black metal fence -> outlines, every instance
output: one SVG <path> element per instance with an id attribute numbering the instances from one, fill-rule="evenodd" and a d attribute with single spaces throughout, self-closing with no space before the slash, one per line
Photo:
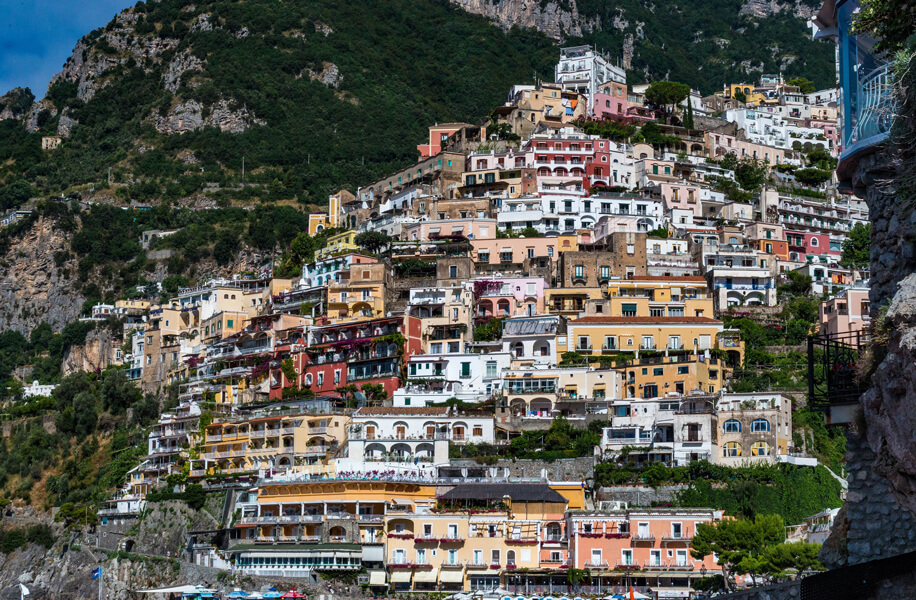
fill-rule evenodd
<path id="1" fill-rule="evenodd" d="M 808 362 L 809 406 L 814 409 L 825 410 L 832 406 L 843 404 L 855 404 L 868 387 L 868 382 L 861 380 L 857 365 L 861 354 L 866 348 L 869 342 L 868 332 L 859 331 L 836 335 L 822 335 L 808 337 Z"/>
<path id="2" fill-rule="evenodd" d="M 800 600 L 867 600 L 875 598 L 874 594 L 881 582 L 890 581 L 892 586 L 894 578 L 908 579 L 916 568 L 916 551 L 905 554 L 840 568 L 809 576 L 801 581 Z"/>

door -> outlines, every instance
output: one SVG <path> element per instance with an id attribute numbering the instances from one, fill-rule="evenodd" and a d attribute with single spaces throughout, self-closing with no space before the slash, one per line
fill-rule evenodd
<path id="1" fill-rule="evenodd" d="M 638 525 L 637 537 L 640 539 L 648 539 L 650 536 L 649 522 L 639 522 Z"/>
<path id="2" fill-rule="evenodd" d="M 602 549 L 591 549 L 591 556 L 590 567 L 598 567 L 602 565 Z"/>

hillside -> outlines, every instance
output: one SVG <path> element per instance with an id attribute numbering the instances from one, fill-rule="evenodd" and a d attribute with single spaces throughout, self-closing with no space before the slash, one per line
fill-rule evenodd
<path id="1" fill-rule="evenodd" d="M 56 191 L 83 184 L 105 189 L 110 166 L 113 183 L 129 186 L 119 194 L 141 200 L 159 196 L 174 199 L 226 185 L 236 190 L 227 194 L 243 201 L 262 191 L 250 188 L 261 184 L 272 199 L 312 196 L 320 200 L 343 185 L 369 180 L 413 160 L 431 122 L 480 118 L 501 101 L 511 83 L 531 81 L 535 72 L 547 73 L 556 53 L 551 40 L 533 31 L 505 33 L 485 20 L 435 0 L 394 0 L 383 4 L 362 0 L 342 4 L 328 0 L 294 3 L 259 0 L 246 2 L 165 0 L 129 8 L 106 26 L 85 36 L 51 85 L 47 97 L 21 117 L 0 122 L 0 161 L 15 160 L 0 169 L 2 179 L 22 178 L 42 190 Z M 70 135 L 60 150 L 42 154 L 39 134 Z M 19 92 L 10 103 L 9 117 L 24 103 Z M 240 176 L 244 157 L 247 177 Z"/>
<path id="2" fill-rule="evenodd" d="M 551 77 L 559 43 L 589 42 L 622 57 L 633 82 L 666 77 L 687 82 L 709 94 L 727 80 L 755 79 L 760 73 L 783 70 L 787 76 L 805 75 L 821 86 L 833 83 L 832 47 L 810 41 L 803 19 L 809 5 L 713 0 L 682 7 L 674 0 L 649 5 L 629 0 L 611 5 L 590 0 L 526 3 L 504 0 L 494 4 L 472 0 L 409 0 L 281 3 L 270 0 L 163 1 L 138 4 L 80 40 L 62 72 L 55 76 L 46 98 L 32 105 L 32 93 L 17 88 L 0 100 L 0 211 L 20 204 L 31 195 L 57 193 L 78 187 L 97 196 L 141 201 L 208 198 L 212 201 L 291 200 L 320 205 L 339 187 L 354 188 L 412 161 L 430 123 L 479 120 L 502 101 L 510 85 Z M 64 144 L 54 151 L 41 150 L 41 135 L 62 135 Z"/>
<path id="3" fill-rule="evenodd" d="M 518 0 L 450 0 L 470 12 L 487 16 L 506 29 L 516 26 L 534 28 L 567 45 L 590 43 L 621 59 L 621 63 L 628 71 L 630 84 L 666 78 L 687 83 L 707 95 L 720 90 L 725 81 L 756 81 L 763 73 L 782 73 L 788 78 L 805 75 L 822 88 L 834 86 L 834 51 L 830 44 L 812 41 L 806 22 L 821 4 L 807 0 L 784 2 L 777 0 L 706 0 L 689 4 L 673 0 L 646 2 L 626 0 L 610 3 L 599 0 L 569 0 L 530 2 Z"/>

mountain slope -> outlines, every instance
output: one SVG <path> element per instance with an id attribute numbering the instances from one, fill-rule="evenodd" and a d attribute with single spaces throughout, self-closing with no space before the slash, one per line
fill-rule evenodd
<path id="1" fill-rule="evenodd" d="M 705 0 L 689 3 L 682 0 L 618 0 L 613 3 L 601 0 L 450 0 L 466 10 L 489 17 L 506 29 L 514 26 L 533 27 L 567 45 L 590 43 L 621 59 L 630 76 L 630 83 L 640 83 L 665 78 L 685 82 L 707 94 L 720 90 L 725 82 L 756 81 L 761 73 L 783 73 L 788 77 L 807 76 L 820 87 L 832 87 L 835 82 L 833 45 L 829 42 L 812 40 L 806 21 L 820 6 L 819 2 L 808 0 Z"/>
<path id="2" fill-rule="evenodd" d="M 384 0 L 309 0 L 298 2 L 271 0 L 162 0 L 139 4 L 82 38 L 43 100 L 33 104 L 28 90 L 17 90 L 0 98 L 0 211 L 19 204 L 27 193 L 56 193 L 79 186 L 84 191 L 138 201 L 210 198 L 222 204 L 232 201 L 297 199 L 307 205 L 322 205 L 329 194 L 342 187 L 353 188 L 410 163 L 433 122 L 479 120 L 502 101 L 510 85 L 553 76 L 558 37 L 568 44 L 588 42 L 622 57 L 633 83 L 668 77 L 711 92 L 730 80 L 753 80 L 762 72 L 784 71 L 787 76 L 804 75 L 825 86 L 833 79 L 832 48 L 810 40 L 799 15 L 811 9 L 807 4 L 780 5 L 777 0 L 708 0 L 688 6 L 679 0 L 624 0 L 611 4 L 598 0 Z M 41 150 L 41 135 L 61 135 L 65 143 L 55 151 Z"/>
<path id="3" fill-rule="evenodd" d="M 129 8 L 108 25 L 85 36 L 50 87 L 47 99 L 35 105 L 25 119 L 35 133 L 28 133 L 10 119 L 0 122 L 0 160 L 15 158 L 15 163 L 0 168 L 0 177 L 20 177 L 51 191 L 89 182 L 104 188 L 110 166 L 115 183 L 127 184 L 132 198 L 143 199 L 161 194 L 177 198 L 203 189 L 207 183 L 238 184 L 244 156 L 248 184 L 270 185 L 273 198 L 301 196 L 306 192 L 319 201 L 344 184 L 370 180 L 413 160 L 431 122 L 480 118 L 503 99 L 509 86 L 549 72 L 556 53 L 552 40 L 533 31 L 504 32 L 483 18 L 460 11 L 443 0 L 336 1 L 280 2 L 273 0 L 190 2 L 183 0 L 164 0 Z M 71 134 L 61 149 L 41 155 L 39 133 Z M 247 197 L 247 187 L 233 195 Z"/>

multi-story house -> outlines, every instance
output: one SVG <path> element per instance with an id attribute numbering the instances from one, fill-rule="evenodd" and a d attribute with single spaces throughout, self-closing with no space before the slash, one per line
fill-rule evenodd
<path id="1" fill-rule="evenodd" d="M 197 441 L 201 411 L 200 406 L 196 403 L 184 403 L 167 413 L 163 413 L 156 424 L 152 426 L 148 436 L 148 454 L 144 457 L 138 470 L 132 473 L 128 481 L 132 493 L 139 494 L 147 493 L 160 484 L 159 480 L 180 470 L 179 459 L 187 449 Z"/>
<path id="2" fill-rule="evenodd" d="M 388 541 L 386 559 L 394 591 L 484 591 L 507 587 L 520 591 L 526 586 L 540 588 L 536 581 L 555 576 L 558 589 L 565 589 L 566 581 L 551 571 L 568 560 L 568 547 L 564 533 L 566 509 L 585 505 L 582 485 L 513 482 L 502 484 L 460 484 L 441 495 L 435 512 L 389 510 L 384 523 Z"/>
<path id="3" fill-rule="evenodd" d="M 664 207 L 662 201 L 639 197 L 633 194 L 619 193 L 600 193 L 591 198 L 598 210 L 598 220 L 594 227 L 594 238 L 599 242 L 613 233 L 624 232 L 647 233 L 658 228 L 664 222 Z"/>
<path id="4" fill-rule="evenodd" d="M 634 582 L 642 582 L 636 586 L 643 593 L 649 592 L 660 598 L 681 597 L 682 589 L 690 587 L 689 582 L 722 571 L 711 555 L 702 560 L 694 559 L 690 554 L 692 538 L 696 535 L 697 525 L 714 523 L 722 518 L 722 512 L 709 509 L 660 508 L 646 509 L 630 509 L 623 506 L 608 510 L 568 511 L 566 525 L 571 553 L 570 568 L 588 569 L 591 574 L 592 586 L 611 592 L 621 592 L 625 597 Z"/>
<path id="5" fill-rule="evenodd" d="M 840 241 L 850 229 L 849 215 L 850 211 L 848 205 L 835 203 L 829 203 L 815 199 L 804 198 L 797 196 L 780 196 L 778 207 L 778 222 L 787 229 L 826 234 Z"/>
<path id="6" fill-rule="evenodd" d="M 572 90 L 585 96 L 589 108 L 588 115 L 596 115 L 595 104 L 601 84 L 607 86 L 609 81 L 626 86 L 626 75 L 623 68 L 612 63 L 609 58 L 599 52 L 590 45 L 561 48 L 560 59 L 555 69 L 555 81 L 562 84 L 564 90 Z"/>
<path id="7" fill-rule="evenodd" d="M 503 373 L 510 366 L 510 355 L 506 352 L 492 352 L 484 354 L 475 352 L 459 354 L 420 354 L 410 357 L 407 367 L 408 373 L 406 385 L 397 390 L 393 397 L 393 406 L 425 406 L 431 403 L 441 402 L 443 398 L 457 398 L 462 401 L 470 403 L 479 402 L 488 398 L 500 389 Z"/>
<path id="8" fill-rule="evenodd" d="M 561 288 L 592 288 L 610 285 L 613 279 L 617 278 L 646 276 L 646 254 L 645 233 L 612 233 L 604 239 L 607 250 L 599 250 L 568 252 L 561 254 L 557 267 L 557 281 Z"/>
<path id="9" fill-rule="evenodd" d="M 244 574 L 277 577 L 309 577 L 312 571 L 360 571 L 364 564 L 382 567 L 385 561 L 385 538 L 383 534 L 386 511 L 399 507 L 414 510 L 430 506 L 436 501 L 434 484 L 417 482 L 416 477 L 398 474 L 372 477 L 362 472 L 336 473 L 332 471 L 314 479 L 306 476 L 275 477 L 240 495 L 236 504 L 241 516 L 234 522 L 232 539 L 226 552 L 234 560 L 235 570 Z"/>
<path id="10" fill-rule="evenodd" d="M 555 83 L 539 83 L 535 85 L 515 85 L 510 90 L 507 102 L 502 106 L 497 107 L 491 112 L 489 124 L 506 124 L 510 126 L 513 133 L 524 139 L 528 139 L 541 123 L 548 122 L 560 124 L 571 122 L 588 115 L 588 104 L 586 96 L 576 91 L 568 90 Z"/>
<path id="11" fill-rule="evenodd" d="M 706 132 L 704 135 L 707 154 L 709 158 L 720 159 L 728 154 L 733 154 L 740 158 L 752 158 L 763 161 L 772 166 L 779 164 L 791 164 L 799 166 L 803 164 L 801 157 L 790 148 L 779 148 L 741 139 L 736 136 L 718 132 Z"/>
<path id="12" fill-rule="evenodd" d="M 465 352 L 465 345 L 471 338 L 474 313 L 472 292 L 465 287 L 438 287 L 434 288 L 417 288 L 411 289 L 406 313 L 421 320 L 422 326 L 423 351 L 432 354 L 455 354 Z"/>
<path id="13" fill-rule="evenodd" d="M 699 275 L 700 271 L 699 264 L 689 251 L 689 242 L 685 239 L 649 237 L 646 240 L 646 275 L 654 277 L 674 277 Z"/>
<path id="14" fill-rule="evenodd" d="M 560 415 L 569 418 L 584 418 L 586 414 L 597 414 L 607 410 L 609 401 L 621 395 L 621 380 L 618 372 L 611 369 L 597 369 L 583 366 L 579 367 L 511 369 L 505 372 L 503 382 L 503 402 L 497 409 L 497 415 L 507 414 L 515 417 L 536 418 L 553 418 Z"/>
<path id="15" fill-rule="evenodd" d="M 480 318 L 526 316 L 532 317 L 543 314 L 545 310 L 545 290 L 549 287 L 542 277 L 526 277 L 524 278 L 476 279 L 467 282 L 467 286 L 476 304 L 476 316 Z"/>
<path id="16" fill-rule="evenodd" d="M 771 265 L 766 262 L 767 258 L 761 258 L 758 251 L 751 246 L 728 244 L 712 244 L 708 238 L 701 244 L 695 244 L 693 250 L 700 262 L 710 289 L 714 290 L 717 310 L 722 310 L 729 306 L 746 305 L 757 305 L 772 306 L 776 305 L 776 284 Z"/>
<path id="17" fill-rule="evenodd" d="M 566 336 L 566 319 L 559 315 L 549 315 L 547 316 L 531 316 L 507 318 L 503 323 L 502 338 L 502 348 L 504 352 L 510 352 L 513 368 L 518 368 L 526 366 L 556 366 L 562 351 L 559 347 L 559 339 Z"/>
<path id="18" fill-rule="evenodd" d="M 598 89 L 595 95 L 593 112 L 595 117 L 599 118 L 614 117 L 626 117 L 628 113 L 629 107 L 627 88 L 626 84 L 611 79 L 599 84 Z"/>
<path id="19" fill-rule="evenodd" d="M 310 343 L 305 351 L 294 356 L 294 365 L 298 374 L 298 387 L 311 389 L 317 393 L 333 391 L 345 385 L 352 385 L 361 390 L 365 384 L 382 385 L 387 399 L 401 386 L 404 366 L 409 357 L 420 352 L 422 348 L 420 319 L 408 315 L 396 317 L 384 317 L 370 320 L 312 327 L 309 333 Z"/>
<path id="20" fill-rule="evenodd" d="M 475 264 L 475 269 L 478 273 L 497 274 L 501 276 L 508 273 L 522 273 L 528 271 L 525 267 L 541 259 L 555 260 L 561 252 L 577 250 L 579 246 L 579 236 L 575 233 L 548 237 L 526 238 L 496 238 L 495 231 L 489 237 L 471 239 L 472 253 Z"/>
<path id="21" fill-rule="evenodd" d="M 871 321 L 870 312 L 869 289 L 865 286 L 846 288 L 834 297 L 822 302 L 820 308 L 820 329 L 819 333 L 830 336 L 841 337 L 857 333 L 863 334 L 867 331 Z"/>
<path id="22" fill-rule="evenodd" d="M 351 263 L 345 276 L 338 282 L 329 282 L 327 296 L 328 317 L 333 321 L 362 320 L 380 317 L 385 314 L 385 303 L 386 293 L 391 281 L 391 271 L 387 263 L 371 262 Z"/>
<path id="23" fill-rule="evenodd" d="M 775 462 L 788 455 L 792 442 L 792 399 L 780 394 L 722 394 L 716 403 L 719 450 L 714 462 L 731 466 L 756 462 Z"/>
<path id="24" fill-rule="evenodd" d="M 452 414 L 448 407 L 411 407 L 362 407 L 353 414 L 347 432 L 347 461 L 356 464 L 367 462 L 398 462 L 443 464 L 449 462 L 448 444 L 483 443 L 493 443 L 495 439 L 493 416 L 476 416 Z"/>
<path id="25" fill-rule="evenodd" d="M 292 410 L 286 415 L 261 415 L 242 418 L 236 417 L 215 422 L 207 426 L 205 438 L 198 459 L 193 460 L 194 466 L 189 474 L 193 477 L 209 475 L 251 473 L 274 470 L 281 471 L 303 465 L 314 464 L 334 453 L 345 439 L 344 428 L 346 417 L 338 414 L 309 414 Z"/>
<path id="26" fill-rule="evenodd" d="M 831 295 L 836 295 L 849 288 L 868 289 L 868 271 L 842 267 L 834 262 L 825 263 L 817 262 L 809 262 L 793 270 L 811 278 L 811 293 L 816 296 Z"/>

